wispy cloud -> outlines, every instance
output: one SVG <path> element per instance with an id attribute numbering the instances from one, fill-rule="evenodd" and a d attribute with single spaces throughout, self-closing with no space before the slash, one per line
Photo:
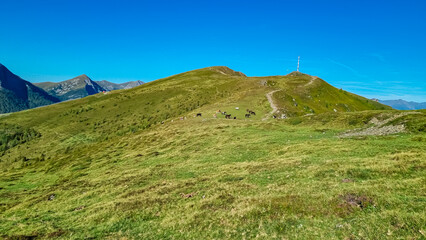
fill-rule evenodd
<path id="1" fill-rule="evenodd" d="M 425 102 L 426 100 L 426 95 L 424 94 L 424 90 L 420 87 L 411 87 L 403 85 L 393 85 L 385 86 L 387 85 L 378 86 L 374 83 L 361 83 L 356 84 L 350 83 L 343 83 L 338 86 L 348 91 L 364 96 L 368 98 L 377 98 L 385 100 L 394 99 L 402 99 L 410 101 Z"/>
<path id="2" fill-rule="evenodd" d="M 334 60 L 329 58 L 326 59 L 333 63 L 346 69 L 353 73 L 356 76 L 362 78 L 368 78 L 368 76 L 362 74 L 358 71 L 354 69 L 355 68 L 349 66 L 345 64 Z"/>
<path id="3" fill-rule="evenodd" d="M 381 62 L 383 63 L 387 63 L 387 62 L 384 56 L 378 53 L 371 53 L 367 55 L 375 58 Z"/>

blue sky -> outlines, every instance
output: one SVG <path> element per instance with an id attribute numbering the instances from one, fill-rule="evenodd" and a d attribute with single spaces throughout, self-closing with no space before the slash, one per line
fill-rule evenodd
<path id="1" fill-rule="evenodd" d="M 290 0 L 234 1 L 230 0 L 200 1 L 172 1 L 154 0 L 150 1 L 36 0 L 0 0 L 0 62 L 22 78 L 33 82 L 46 81 L 61 81 L 85 73 L 94 80 L 108 80 L 118 82 L 133 80 L 149 81 L 186 71 L 209 66 L 224 65 L 252 76 L 284 75 L 296 69 L 297 56 L 301 56 L 301 72 L 318 76 L 335 86 L 370 98 L 375 97 L 382 99 L 401 99 L 426 102 L 426 0 L 353 1 L 301 0 Z"/>

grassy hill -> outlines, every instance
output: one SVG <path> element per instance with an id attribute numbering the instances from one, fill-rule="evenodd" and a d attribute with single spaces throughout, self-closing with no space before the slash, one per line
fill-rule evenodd
<path id="1" fill-rule="evenodd" d="M 0 177 L 0 230 L 4 238 L 16 239 L 24 237 L 78 239 L 84 238 L 105 239 L 210 239 L 214 238 L 323 239 L 361 239 L 406 238 L 421 239 L 424 235 L 426 200 L 424 195 L 426 111 L 402 112 L 332 87 L 320 79 L 298 73 L 282 76 L 251 78 L 225 67 L 211 67 L 176 75 L 148 83 L 132 89 L 97 94 L 84 98 L 0 117 L 0 168 L 3 173 Z M 345 132 L 359 133 L 394 128 L 403 125 L 404 132 L 385 136 L 361 134 L 346 138 Z M 238 119 L 225 119 L 217 110 L 226 111 Z M 245 119 L 246 109 L 254 110 L 257 114 Z M 267 93 L 276 109 L 273 113 Z M 272 115 L 282 116 L 286 119 L 273 119 Z"/>

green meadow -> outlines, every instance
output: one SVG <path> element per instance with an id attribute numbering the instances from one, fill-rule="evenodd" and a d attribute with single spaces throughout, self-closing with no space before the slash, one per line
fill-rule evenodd
<path id="1" fill-rule="evenodd" d="M 426 239 L 426 111 L 397 111 L 373 101 L 333 87 L 318 78 L 296 73 L 285 76 L 263 77 L 247 77 L 226 67 L 212 67 L 180 74 L 148 83 L 130 90 L 120 90 L 44 107 L 0 116 L 0 237 L 7 239 L 313 239 Z M 375 134 L 344 137 L 344 133 L 403 125 L 405 130 L 391 134 Z M 272 93 L 273 104 L 279 109 L 274 113 L 265 94 Z M 225 111 L 237 119 L 226 119 L 218 110 Z M 257 114 L 246 118 L 248 108 Z"/>

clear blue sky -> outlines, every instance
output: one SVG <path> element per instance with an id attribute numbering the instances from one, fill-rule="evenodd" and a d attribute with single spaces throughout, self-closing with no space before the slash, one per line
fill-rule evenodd
<path id="1" fill-rule="evenodd" d="M 225 0 L 203 1 L 169 0 L 134 1 L 54 0 L 0 0 L 0 62 L 17 74 L 29 81 L 61 81 L 85 73 L 94 80 L 109 80 L 119 82 L 134 80 L 149 81 L 186 71 L 209 66 L 225 65 L 251 76 L 284 75 L 296 69 L 297 56 L 301 56 L 301 72 L 318 76 L 337 87 L 368 97 L 377 97 L 381 99 L 402 99 L 426 102 L 426 0 L 369 0 L 336 1 L 318 0 L 279 0 L 239 1 Z"/>

